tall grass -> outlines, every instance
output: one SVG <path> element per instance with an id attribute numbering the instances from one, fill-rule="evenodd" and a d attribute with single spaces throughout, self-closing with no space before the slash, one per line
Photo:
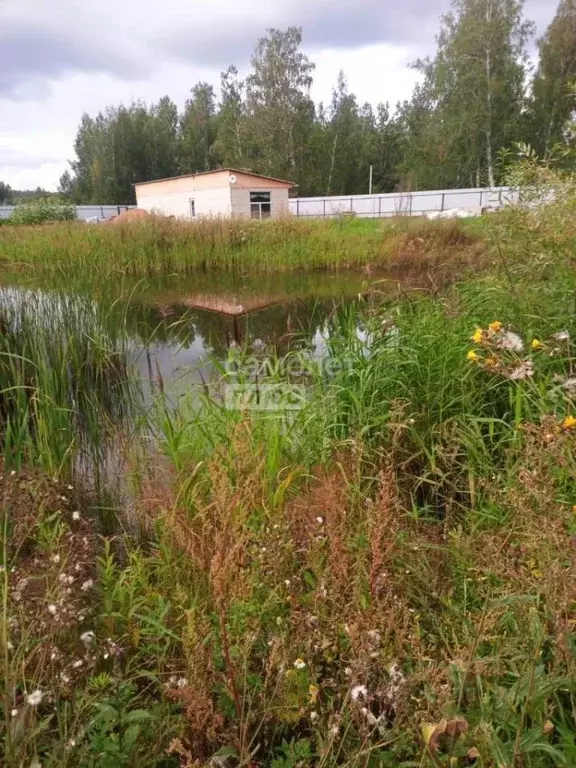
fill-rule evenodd
<path id="1" fill-rule="evenodd" d="M 97 280 L 122 273 L 139 276 L 181 274 L 194 270 L 212 270 L 244 272 L 286 272 L 307 269 L 344 269 L 372 264 L 387 265 L 394 256 L 404 255 L 421 260 L 472 257 L 470 249 L 477 238 L 466 232 L 465 225 L 453 222 L 415 222 L 396 220 L 392 222 L 347 220 L 307 221 L 288 218 L 269 222 L 217 219 L 189 223 L 160 219 L 115 226 L 107 225 L 91 226 L 79 223 L 31 227 L 3 228 L 0 234 L 0 259 L 18 269 L 39 268 L 46 272 L 83 275 Z"/>
<path id="2" fill-rule="evenodd" d="M 113 434 L 120 435 L 132 402 L 136 396 L 129 374 L 129 359 L 121 328 L 116 324 L 116 333 L 98 317 L 98 309 L 93 303 L 64 294 L 4 289 L 0 303 L 0 321 L 3 331 L 0 337 L 0 415 L 3 456 L 7 469 L 17 468 L 27 463 L 38 464 L 52 475 L 71 472 L 85 453 L 96 468 L 104 458 L 106 440 Z"/>

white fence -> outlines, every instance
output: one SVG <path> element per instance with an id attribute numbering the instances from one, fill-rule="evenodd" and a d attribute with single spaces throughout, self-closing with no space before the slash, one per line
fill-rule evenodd
<path id="1" fill-rule="evenodd" d="M 78 220 L 83 220 L 95 218 L 110 218 L 118 215 L 122 212 L 137 206 L 117 205 L 83 205 L 76 206 L 77 216 Z M 9 218 L 15 206 L 0 206 L 0 218 Z"/>
<path id="2" fill-rule="evenodd" d="M 456 208 L 473 211 L 494 210 L 518 200 L 518 191 L 508 187 L 479 188 L 366 195 L 296 198 L 290 199 L 290 213 L 298 217 L 330 218 L 345 215 L 353 215 L 358 217 L 375 218 L 397 216 L 420 216 L 433 212 L 439 212 Z"/>
<path id="3" fill-rule="evenodd" d="M 476 188 L 365 195 L 291 198 L 289 204 L 290 213 L 296 217 L 331 218 L 346 215 L 368 218 L 377 218 L 397 216 L 421 216 L 433 212 L 440 212 L 452 209 L 461 209 L 474 211 L 495 210 L 519 199 L 518 190 L 508 187 L 497 187 L 493 188 Z M 101 219 L 110 218 L 137 206 L 117 205 L 82 205 L 76 207 L 77 219 L 82 220 L 97 218 Z M 13 206 L 0 206 L 0 218 L 8 218 L 13 210 Z"/>

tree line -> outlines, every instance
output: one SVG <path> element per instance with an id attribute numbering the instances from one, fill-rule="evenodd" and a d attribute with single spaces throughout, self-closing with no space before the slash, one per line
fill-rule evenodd
<path id="1" fill-rule="evenodd" d="M 133 183 L 229 166 L 296 181 L 300 195 L 332 195 L 368 193 L 369 166 L 373 168 L 373 192 L 494 185 L 503 177 L 506 153 L 517 141 L 527 143 L 544 158 L 574 139 L 568 127 L 574 106 L 573 82 L 576 77 L 576 0 L 562 0 L 548 29 L 538 43 L 538 64 L 532 70 L 528 54 L 535 27 L 523 14 L 523 0 L 453 0 L 451 10 L 441 17 L 435 56 L 412 64 L 423 75 L 411 98 L 391 109 L 390 104 L 360 105 L 341 72 L 330 103 L 315 105 L 310 95 L 315 65 L 302 50 L 302 29 L 272 30 L 256 42 L 249 74 L 243 79 L 234 65 L 223 71 L 218 95 L 212 85 L 201 81 L 193 87 L 182 113 L 167 95 L 151 106 L 139 102 L 108 108 L 94 117 L 84 115 L 78 130 L 71 169 L 61 177 L 60 192 L 78 203 L 134 203 Z"/>

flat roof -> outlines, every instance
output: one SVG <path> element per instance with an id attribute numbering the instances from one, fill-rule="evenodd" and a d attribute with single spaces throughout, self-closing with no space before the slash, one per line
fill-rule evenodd
<path id="1" fill-rule="evenodd" d="M 255 173 L 251 171 L 226 167 L 202 172 L 169 177 L 143 182 L 137 182 L 132 185 L 135 186 L 139 186 L 185 178 L 195 178 L 195 177 L 225 172 L 242 174 L 247 176 L 251 176 L 256 178 L 279 182 L 289 185 L 293 187 L 298 186 L 296 183 L 283 179 Z"/>

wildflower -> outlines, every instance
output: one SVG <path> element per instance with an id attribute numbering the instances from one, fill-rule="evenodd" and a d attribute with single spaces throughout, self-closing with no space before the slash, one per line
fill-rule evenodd
<path id="1" fill-rule="evenodd" d="M 324 521 L 323 517 L 319 516 L 316 518 L 316 522 L 321 525 L 322 525 Z"/>
<path id="2" fill-rule="evenodd" d="M 43 694 L 41 690 L 37 689 L 27 696 L 26 700 L 28 705 L 32 707 L 37 707 L 41 702 L 43 698 Z"/>
<path id="3" fill-rule="evenodd" d="M 483 337 L 483 331 L 481 328 L 477 328 L 474 333 L 471 337 L 471 342 L 472 340 L 475 344 L 479 344 L 482 341 Z"/>
<path id="4" fill-rule="evenodd" d="M 533 365 L 531 361 L 524 361 L 507 374 L 507 378 L 511 380 L 524 380 L 533 376 Z"/>
<path id="5" fill-rule="evenodd" d="M 47 610 L 52 616 L 56 615 L 57 611 L 56 605 L 54 604 L 50 604 L 47 606 Z"/>
<path id="6" fill-rule="evenodd" d="M 290 587 L 291 585 L 291 581 L 288 579 L 286 579 L 285 582 L 284 581 L 286 587 Z"/>
<path id="7" fill-rule="evenodd" d="M 81 516 L 79 511 L 74 511 L 72 514 L 72 519 L 75 521 L 79 521 Z"/>
<path id="8" fill-rule="evenodd" d="M 563 331 L 558 332 L 551 337 L 556 341 L 561 342 L 565 342 L 569 341 L 570 337 L 569 331 L 565 330 L 561 330 Z"/>
<path id="9" fill-rule="evenodd" d="M 569 430 L 574 429 L 576 426 L 576 419 L 573 415 L 569 415 L 563 420 L 562 425 L 563 428 Z"/>
<path id="10" fill-rule="evenodd" d="M 293 666 L 297 669 L 301 670 L 305 668 L 306 667 L 306 663 L 303 659 L 299 658 L 297 658 L 294 662 Z"/>
<path id="11" fill-rule="evenodd" d="M 95 635 L 93 631 L 87 631 L 83 633 L 82 633 L 80 637 L 81 640 L 86 647 L 89 647 L 95 640 Z"/>
<path id="12" fill-rule="evenodd" d="M 467 359 L 470 361 L 474 361 L 478 359 L 478 357 L 477 353 L 473 350 L 469 350 L 467 354 Z"/>
<path id="13" fill-rule="evenodd" d="M 501 349 L 517 352 L 521 352 L 523 350 L 524 346 L 523 342 L 520 336 L 510 331 L 506 331 L 500 336 L 497 346 Z"/>
<path id="14" fill-rule="evenodd" d="M 16 709 L 12 709 L 11 711 L 11 715 L 12 717 L 16 717 L 18 714 L 18 710 Z"/>
<path id="15" fill-rule="evenodd" d="M 93 581 L 92 579 L 88 579 L 82 584 L 81 589 L 81 590 L 85 592 L 89 590 L 93 587 Z"/>
<path id="16" fill-rule="evenodd" d="M 357 701 L 363 699 L 367 697 L 367 690 L 366 686 L 362 685 L 357 685 L 352 688 L 350 694 L 352 701 Z"/>
<path id="17" fill-rule="evenodd" d="M 497 333 L 502 329 L 503 325 L 500 321 L 495 321 L 491 323 L 490 323 L 488 327 L 493 333 Z"/>
<path id="18" fill-rule="evenodd" d="M 316 704 L 318 698 L 319 692 L 319 687 L 313 684 L 310 684 L 309 688 L 310 702 L 312 705 Z"/>

